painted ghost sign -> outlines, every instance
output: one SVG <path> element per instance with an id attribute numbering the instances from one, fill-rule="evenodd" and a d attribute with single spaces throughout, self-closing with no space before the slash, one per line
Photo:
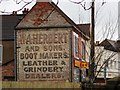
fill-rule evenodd
<path id="1" fill-rule="evenodd" d="M 18 48 L 17 49 L 17 77 L 19 81 L 30 80 L 55 80 L 53 81 L 60 80 L 68 80 L 70 72 L 69 71 L 69 63 L 70 57 L 69 59 L 70 53 L 70 31 L 65 29 L 55 30 L 50 29 L 48 30 L 42 29 L 36 30 L 18 30 L 17 33 L 17 47 L 20 47 Z"/>

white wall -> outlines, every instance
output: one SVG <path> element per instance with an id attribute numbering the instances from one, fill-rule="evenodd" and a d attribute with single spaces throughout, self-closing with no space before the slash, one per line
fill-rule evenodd
<path id="1" fill-rule="evenodd" d="M 96 49 L 96 57 L 101 53 L 99 52 L 104 51 L 100 54 L 102 55 L 100 59 L 99 65 L 97 67 L 97 71 L 98 71 L 106 59 L 107 61 L 110 56 L 110 58 L 108 62 L 108 67 L 106 67 L 106 78 L 112 78 L 118 76 L 119 71 L 118 68 L 118 58 L 120 58 L 120 54 L 119 56 L 118 53 L 108 50 L 106 50 L 102 47 L 100 46 L 98 46 L 94 49 Z M 98 76 L 98 78 L 104 78 L 104 69 L 101 69 L 101 72 Z M 95 59 L 97 63 L 98 59 L 98 58 Z M 113 58 L 112 56 L 113 54 Z"/>

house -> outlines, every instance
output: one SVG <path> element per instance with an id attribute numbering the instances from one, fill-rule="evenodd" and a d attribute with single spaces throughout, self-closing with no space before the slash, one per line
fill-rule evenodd
<path id="1" fill-rule="evenodd" d="M 15 24 L 16 26 L 19 20 L 22 16 L 23 15 L 3 15 L 1 16 L 2 18 L 2 36 L 0 40 L 1 40 L 1 47 L 0 51 L 1 49 L 2 59 L 1 57 L 2 63 L 2 73 L 3 79 L 7 78 L 7 77 L 12 79 L 14 75 L 14 68 L 13 70 L 14 66 L 14 61 L 13 63 L 14 59 L 14 32 L 15 28 L 14 30 Z"/>
<path id="2" fill-rule="evenodd" d="M 96 48 L 95 46 L 96 52 L 96 64 L 98 65 L 97 68 L 97 72 L 96 72 L 97 74 L 99 70 L 101 71 L 100 72 L 98 75 L 97 80 L 99 82 L 104 82 L 104 80 L 119 76 L 120 74 L 119 72 L 120 68 L 120 48 L 119 50 L 120 46 L 119 48 L 120 45 L 119 40 L 117 41 L 106 39 L 100 43 L 97 43 Z M 102 69 L 101 67 L 103 64 L 103 68 Z M 101 69 L 102 70 L 99 69 L 101 68 Z"/>
<path id="3" fill-rule="evenodd" d="M 15 42 L 14 44 L 15 36 L 14 37 L 15 32 L 14 34 L 15 27 L 17 24 L 22 18 L 26 13 L 27 12 L 26 9 L 25 9 L 23 14 L 18 14 L 15 12 L 14 12 L 10 15 L 0 15 L 2 24 L 2 28 L 0 40 L 0 54 L 1 54 L 0 58 L 1 66 L 0 68 L 2 68 L 2 79 L 5 80 L 15 80 L 15 70 L 14 66 L 15 64 L 14 60 L 15 56 L 14 53 L 15 55 L 14 49 L 15 51 L 14 46 Z"/>
<path id="4" fill-rule="evenodd" d="M 89 40 L 90 25 L 89 24 L 83 25 L 77 25 L 66 15 L 62 12 L 57 5 L 52 2 L 37 2 L 36 4 L 29 12 L 18 24 L 16 27 L 16 36 L 16 61 L 17 63 L 15 67 L 17 68 L 16 74 L 18 82 L 19 81 L 56 81 L 77 82 L 81 82 L 87 76 L 89 59 L 87 54 L 86 51 L 87 50 L 89 51 L 87 47 L 86 48 L 86 44 L 88 44 Z"/>

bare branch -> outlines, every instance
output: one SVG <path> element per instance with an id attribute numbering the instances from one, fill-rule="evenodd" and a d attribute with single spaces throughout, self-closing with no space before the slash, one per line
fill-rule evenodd
<path id="1" fill-rule="evenodd" d="M 12 0 L 16 2 L 16 4 L 19 4 L 23 2 L 26 3 L 32 2 L 32 0 L 28 2 L 27 2 L 24 0 L 19 0 L 21 1 L 16 0 Z"/>
<path id="2" fill-rule="evenodd" d="M 21 0 L 18 2 L 18 0 L 13 0 L 17 3 L 15 4 L 19 4 L 23 1 Z"/>
<path id="3" fill-rule="evenodd" d="M 97 65 L 98 65 L 101 60 L 102 55 L 103 57 L 104 50 L 100 51 L 100 52 L 95 59 L 96 60 L 97 60 L 96 66 Z"/>
<path id="4" fill-rule="evenodd" d="M 103 1 L 100 7 L 96 12 L 96 17 L 97 17 L 100 10 L 102 6 L 106 4 L 106 2 L 104 2 L 104 0 Z"/>
<path id="5" fill-rule="evenodd" d="M 26 4 L 19 9 L 14 12 L 18 12 L 25 8 L 25 7 L 34 1 L 34 0 L 29 1 L 31 2 L 24 3 Z M 5 10 L 3 11 L 0 10 L 1 13 L 9 13 L 7 14 L 11 13 L 13 12 L 6 12 Z"/>
<path id="6" fill-rule="evenodd" d="M 100 67 L 100 68 L 94 78 L 93 81 L 95 80 L 101 71 L 101 70 L 106 63 L 107 62 L 118 53 L 111 53 L 113 54 L 109 56 L 103 63 Z M 115 59 L 114 58 L 114 60 L 115 60 Z"/>
<path id="7" fill-rule="evenodd" d="M 53 8 L 53 9 L 47 16 L 44 20 L 48 19 L 49 16 L 54 12 L 55 8 Z M 59 4 L 59 0 L 57 0 L 56 6 L 57 5 Z"/>
<path id="8" fill-rule="evenodd" d="M 85 10 L 89 10 L 93 7 L 91 6 L 88 8 L 86 8 L 86 3 L 84 3 L 84 6 L 81 2 L 80 4 L 83 8 Z"/>
<path id="9" fill-rule="evenodd" d="M 35 0 L 32 0 L 32 1 L 25 4 L 21 9 L 17 10 L 17 12 L 21 11 L 21 10 L 31 3 L 33 3 L 31 2 Z"/>
<path id="10" fill-rule="evenodd" d="M 86 8 L 86 2 L 84 2 L 85 0 L 79 1 L 81 2 L 76 2 L 69 0 L 71 2 L 76 4 L 80 4 L 84 10 L 89 10 L 93 7 L 92 6 L 91 4 L 90 7 Z M 95 0 L 92 0 L 92 2 L 95 2 Z M 85 3 L 83 5 L 82 2 L 83 2 Z"/>
<path id="11" fill-rule="evenodd" d="M 118 24 L 117 22 L 115 26 L 112 30 L 112 34 L 110 38 L 111 39 L 112 39 L 114 34 L 115 34 L 116 29 L 118 26 Z M 118 22 L 118 20 L 116 21 Z"/>
<path id="12" fill-rule="evenodd" d="M 21 0 L 25 3 L 29 3 L 24 0 Z M 31 1 L 33 0 L 29 1 L 29 2 L 33 2 Z"/>
<path id="13" fill-rule="evenodd" d="M 73 3 L 78 4 L 82 3 L 84 0 L 83 0 L 79 2 L 77 2 L 69 0 L 69 1 Z"/>

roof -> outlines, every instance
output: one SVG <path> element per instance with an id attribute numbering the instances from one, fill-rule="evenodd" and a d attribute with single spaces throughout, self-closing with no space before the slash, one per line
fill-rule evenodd
<path id="1" fill-rule="evenodd" d="M 89 37 L 90 37 L 90 24 L 77 24 L 82 32 Z"/>
<path id="2" fill-rule="evenodd" d="M 105 49 L 108 50 L 116 52 L 120 52 L 120 41 L 118 39 L 118 41 L 106 39 L 102 41 L 98 46 L 104 46 Z"/>
<path id="3" fill-rule="evenodd" d="M 1 20 L 2 18 L 2 40 L 9 40 L 14 39 L 14 33 L 15 27 L 20 20 L 20 19 L 23 15 L 18 14 L 16 15 L 0 15 L 2 16 Z M 1 38 L 0 37 L 0 39 L 1 39 Z"/>
<path id="4" fill-rule="evenodd" d="M 83 33 L 77 25 L 64 13 L 63 12 L 57 5 L 52 2 L 37 2 L 36 4 L 30 11 L 20 22 L 17 26 L 16 29 L 21 29 L 30 28 L 34 29 L 37 28 L 56 27 L 72 27 L 76 30 L 80 32 L 85 38 L 89 39 L 89 37 Z"/>
<path id="5" fill-rule="evenodd" d="M 117 40 L 115 44 L 117 51 L 120 52 L 120 40 Z"/>

